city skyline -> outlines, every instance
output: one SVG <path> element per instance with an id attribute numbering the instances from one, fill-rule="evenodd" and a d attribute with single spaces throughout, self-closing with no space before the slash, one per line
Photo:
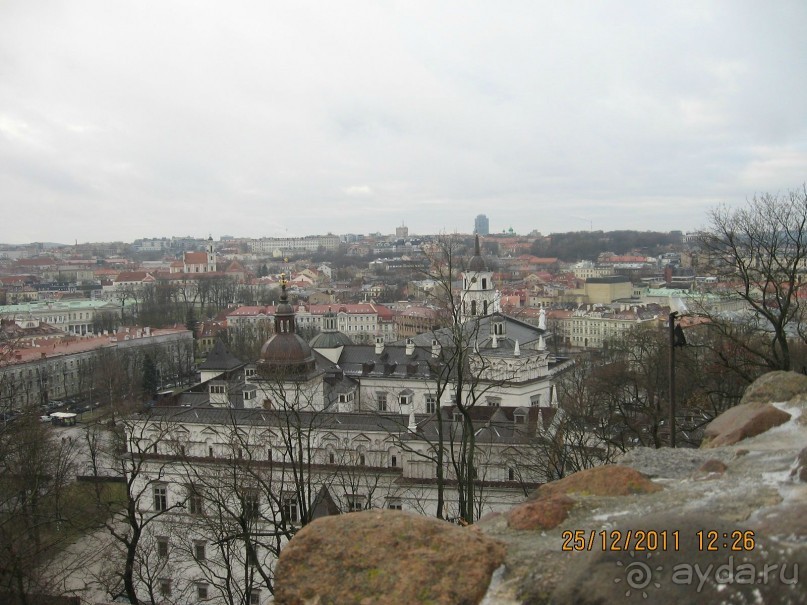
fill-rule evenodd
<path id="1" fill-rule="evenodd" d="M 157 7 L 130 2 L 56 2 L 47 4 L 13 1 L 0 6 L 0 205 L 6 219 L 0 238 L 3 243 L 129 241 L 139 238 L 216 232 L 256 238 L 385 231 L 404 221 L 412 234 L 472 231 L 475 215 L 488 214 L 492 234 L 513 227 L 517 233 L 624 229 L 687 232 L 706 225 L 708 210 L 721 203 L 737 205 L 761 192 L 782 193 L 802 185 L 807 169 L 806 83 L 791 76 L 807 67 L 801 34 L 807 22 L 807 5 L 795 1 L 766 5 L 708 2 L 691 5 L 621 2 L 597 5 L 522 2 L 504 7 L 365 3 L 270 5 L 254 2 L 226 7 L 210 2 L 179 2 Z"/>

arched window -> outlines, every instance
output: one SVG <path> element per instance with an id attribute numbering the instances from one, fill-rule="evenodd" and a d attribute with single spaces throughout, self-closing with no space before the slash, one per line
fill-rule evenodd
<path id="1" fill-rule="evenodd" d="M 476 310 L 477 305 L 476 304 L 476 300 L 472 300 L 471 303 L 471 314 L 472 316 L 476 316 Z"/>

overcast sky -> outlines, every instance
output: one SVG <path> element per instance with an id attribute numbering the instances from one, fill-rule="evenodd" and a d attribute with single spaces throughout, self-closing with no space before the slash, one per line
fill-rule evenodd
<path id="1" fill-rule="evenodd" d="M 512 227 L 519 233 L 593 229 L 688 230 L 704 226 L 708 209 L 721 202 L 739 204 L 759 191 L 783 192 L 801 185 L 807 178 L 807 1 L 530 2 L 236 1 L 0 1 L 0 242 L 121 240 L 172 235 L 257 237 L 325 233 L 389 233 L 403 223 L 414 233 L 471 232 L 475 214 L 487 213 L 492 232 Z"/>

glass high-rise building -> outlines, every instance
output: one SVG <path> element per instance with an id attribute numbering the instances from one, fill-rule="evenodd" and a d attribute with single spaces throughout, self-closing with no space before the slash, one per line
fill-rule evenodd
<path id="1" fill-rule="evenodd" d="M 474 226 L 474 233 L 480 235 L 489 235 L 489 221 L 487 216 L 483 214 L 479 214 L 475 219 Z"/>

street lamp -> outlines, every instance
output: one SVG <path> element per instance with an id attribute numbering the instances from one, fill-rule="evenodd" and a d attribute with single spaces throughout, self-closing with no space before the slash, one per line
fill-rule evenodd
<path id="1" fill-rule="evenodd" d="M 670 344 L 669 367 L 669 413 L 670 435 L 670 447 L 676 448 L 676 416 L 675 412 L 676 408 L 675 391 L 675 348 L 688 345 L 681 326 L 675 323 L 678 312 L 671 312 L 669 315 L 669 340 Z"/>

